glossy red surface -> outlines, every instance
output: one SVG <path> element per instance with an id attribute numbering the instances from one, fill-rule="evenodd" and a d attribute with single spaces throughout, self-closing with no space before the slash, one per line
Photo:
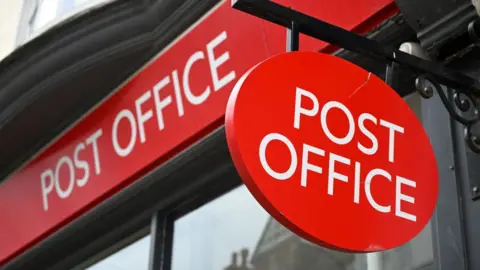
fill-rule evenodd
<path id="1" fill-rule="evenodd" d="M 438 192 L 438 173 L 433 149 L 421 123 L 405 101 L 392 89 L 378 77 L 345 60 L 330 55 L 310 52 L 293 52 L 274 56 L 253 68 L 237 82 L 227 105 L 226 122 L 227 141 L 235 165 L 246 185 L 262 206 L 276 219 L 295 233 L 320 245 L 345 251 L 360 252 L 380 251 L 400 246 L 415 237 L 428 223 L 435 208 Z"/>

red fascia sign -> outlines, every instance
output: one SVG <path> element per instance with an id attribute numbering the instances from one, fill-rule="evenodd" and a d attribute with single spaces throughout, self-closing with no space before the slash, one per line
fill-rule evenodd
<path id="1" fill-rule="evenodd" d="M 317 244 L 338 250 L 354 252 L 370 252 L 381 251 L 402 245 L 416 236 L 429 222 L 436 204 L 438 189 L 438 173 L 433 149 L 422 125 L 408 105 L 398 94 L 379 78 L 355 65 L 335 56 L 313 52 L 293 52 L 278 55 L 264 61 L 248 71 L 235 85 L 227 106 L 226 125 L 227 140 L 234 163 L 247 187 L 260 204 L 277 220 L 292 231 Z"/>
<path id="2" fill-rule="evenodd" d="M 111 95 L 25 165 L 0 184 L 0 265 L 49 235 L 140 177 L 151 169 L 161 164 L 199 138 L 223 124 L 225 109 L 231 90 L 238 79 L 251 67 L 267 58 L 284 50 L 285 42 L 284 29 L 232 9 L 229 1 L 222 1 Z M 302 50 L 316 50 L 322 47 L 318 43 L 303 37 Z M 375 11 L 367 8 L 358 14 L 360 19 Z M 391 4 L 391 0 L 374 0 L 383 7 Z M 350 17 L 344 19 L 348 26 L 354 18 Z M 343 25 L 341 18 L 336 24 Z"/>

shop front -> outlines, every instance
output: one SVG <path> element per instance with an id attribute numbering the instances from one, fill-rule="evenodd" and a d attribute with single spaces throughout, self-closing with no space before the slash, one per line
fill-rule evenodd
<path id="1" fill-rule="evenodd" d="M 4 68 L 0 76 L 0 102 L 4 102 L 0 130 L 4 152 L 0 160 L 4 178 L 0 185 L 0 264 L 2 269 L 206 269 L 254 269 L 258 270 L 291 269 L 369 270 L 480 269 L 480 258 L 474 254 L 480 243 L 477 214 L 476 162 L 480 157 L 465 139 L 462 123 L 452 119 L 440 94 L 427 99 L 415 92 L 414 78 L 417 73 L 400 65 L 392 71 L 390 63 L 301 34 L 299 42 L 285 42 L 292 31 L 232 7 L 231 1 L 146 1 L 135 8 L 125 1 L 115 1 L 99 9 L 74 18 L 40 35 L 18 49 L 1 63 Z M 402 246 L 384 251 L 369 253 L 349 253 L 326 248 L 300 237 L 277 221 L 261 206 L 243 183 L 232 159 L 225 132 L 225 111 L 232 89 L 240 78 L 255 65 L 288 49 L 295 49 L 299 43 L 299 50 L 333 54 L 356 64 L 389 83 L 404 100 L 423 125 L 435 154 L 438 173 L 438 198 L 433 216 L 419 234 Z M 364 3 L 343 0 L 335 1 L 275 1 L 276 2 L 385 44 L 420 57 L 436 57 L 454 70 L 475 78 L 478 63 L 476 45 L 465 38 L 472 36 L 473 7 L 469 2 L 456 5 L 438 4 L 438 19 L 427 18 L 419 29 L 411 26 L 416 16 L 406 1 L 372 0 Z M 435 39 L 427 28 L 448 17 L 451 24 L 443 24 L 444 34 Z M 471 20 L 452 18 L 454 12 L 470 15 Z M 112 31 L 108 37 L 101 34 L 106 30 Z M 23 67 L 26 74 L 15 76 Z M 95 31 L 88 37 L 83 31 Z M 79 34 L 77 40 L 68 33 Z"/>

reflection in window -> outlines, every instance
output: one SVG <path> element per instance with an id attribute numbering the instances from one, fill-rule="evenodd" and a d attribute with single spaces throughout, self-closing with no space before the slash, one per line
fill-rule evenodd
<path id="1" fill-rule="evenodd" d="M 36 0 L 37 2 L 36 10 L 33 15 L 30 21 L 31 33 L 35 33 L 37 32 L 51 23 L 67 15 L 83 9 L 97 5 L 112 0 Z M 36 1 L 34 0 L 28 0 L 31 1 Z"/>
<path id="2" fill-rule="evenodd" d="M 151 237 L 149 235 L 125 247 L 93 265 L 86 269 L 91 270 L 133 270 L 131 269 L 140 270 L 147 270 L 148 268 L 150 245 L 150 241 Z"/>
<path id="3" fill-rule="evenodd" d="M 38 0 L 38 4 L 33 18 L 32 19 L 31 23 L 32 31 L 36 31 L 37 30 L 56 18 L 57 13 L 59 4 L 59 0 Z"/>
<path id="4" fill-rule="evenodd" d="M 418 237 L 402 247 L 386 252 L 366 255 L 345 253 L 329 250 L 311 243 L 297 236 L 270 217 L 258 204 L 245 187 L 242 186 L 213 201 L 176 221 L 173 248 L 172 270 L 297 270 L 368 270 L 372 269 L 381 270 L 419 270 L 433 262 L 433 252 L 430 225 L 425 229 Z"/>

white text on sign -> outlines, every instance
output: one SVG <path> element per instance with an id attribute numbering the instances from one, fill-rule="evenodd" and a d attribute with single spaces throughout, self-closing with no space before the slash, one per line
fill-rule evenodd
<path id="1" fill-rule="evenodd" d="M 352 197 L 353 203 L 360 204 L 360 190 L 362 183 L 367 201 L 377 212 L 386 213 L 394 212 L 397 217 L 416 222 L 416 215 L 402 211 L 401 202 L 415 203 L 415 198 L 402 193 L 402 186 L 416 187 L 416 182 L 398 175 L 394 176 L 384 169 L 376 168 L 367 173 L 365 179 L 360 179 L 361 163 L 335 153 L 326 153 L 324 149 L 304 143 L 300 158 L 292 141 L 281 133 L 271 133 L 262 138 L 259 148 L 259 156 L 262 167 L 272 178 L 283 181 L 291 178 L 297 170 L 300 159 L 301 186 L 308 187 L 308 171 L 324 174 L 324 168 L 309 162 L 309 156 L 314 155 L 328 157 L 327 182 L 327 188 L 329 196 L 335 196 L 335 180 L 347 183 L 353 180 L 354 190 Z M 321 127 L 326 137 L 332 142 L 338 145 L 345 145 L 351 143 L 356 143 L 358 149 L 365 155 L 377 155 L 379 144 L 377 137 L 365 127 L 365 122 L 368 121 L 388 129 L 389 133 L 387 161 L 391 163 L 395 162 L 395 137 L 405 132 L 403 127 L 376 117 L 367 113 L 363 113 L 356 119 L 348 108 L 339 101 L 329 101 L 320 108 L 318 100 L 312 92 L 297 87 L 296 92 L 293 128 L 300 129 L 302 117 L 319 117 Z M 284 144 L 290 154 L 290 166 L 286 171 L 280 172 L 273 170 L 268 161 L 266 153 L 268 145 L 273 141 L 278 141 Z M 376 201 L 371 187 L 373 180 L 381 177 L 395 185 L 395 200 L 394 211 L 391 205 L 381 205 Z M 333 109 L 340 110 L 348 120 L 348 133 L 343 137 L 337 137 L 331 131 L 327 123 L 328 114 Z M 355 173 L 350 177 L 337 171 L 334 166 L 339 163 L 350 166 L 353 164 Z M 359 132 L 371 140 L 372 147 L 367 147 L 358 142 L 352 142 L 358 127 Z M 313 108 L 302 108 L 302 99 L 309 99 L 313 104 Z"/>
<path id="2" fill-rule="evenodd" d="M 57 162 L 54 168 L 45 170 L 40 176 L 41 182 L 43 205 L 44 210 L 47 211 L 49 207 L 48 202 L 48 196 L 54 189 L 59 198 L 64 199 L 70 196 L 76 184 L 78 187 L 82 187 L 86 185 L 90 177 L 90 164 L 84 159 L 80 159 L 80 154 L 89 148 L 91 148 L 91 150 L 94 162 L 95 174 L 98 175 L 101 173 L 100 160 L 98 146 L 98 139 L 102 136 L 103 132 L 102 129 L 99 129 L 85 140 L 77 145 L 74 150 L 72 156 L 66 155 L 61 157 Z M 68 183 L 63 189 L 60 180 L 60 174 L 62 167 L 67 167 L 69 176 Z M 79 177 L 78 174 L 77 169 L 83 170 L 83 176 Z"/>
<path id="3" fill-rule="evenodd" d="M 185 105 L 194 106 L 201 106 L 211 95 L 225 87 L 236 79 L 236 70 L 230 70 L 219 72 L 219 68 L 231 58 L 228 50 L 223 51 L 217 47 L 226 41 L 228 37 L 226 31 L 222 31 L 205 45 L 205 49 L 197 51 L 191 54 L 180 72 L 175 69 L 155 83 L 151 88 L 146 90 L 135 99 L 133 111 L 127 108 L 121 109 L 115 115 L 111 128 L 111 137 L 106 139 L 100 138 L 103 134 L 102 128 L 89 137 L 85 141 L 78 144 L 71 155 L 60 157 L 52 167 L 44 170 L 40 176 L 41 186 L 41 192 L 44 212 L 49 210 L 49 197 L 54 193 L 61 199 L 67 199 L 72 193 L 75 187 L 84 187 L 92 176 L 91 169 L 92 165 L 87 156 L 81 156 L 86 147 L 92 147 L 92 152 L 95 175 L 101 175 L 101 159 L 100 146 L 106 143 L 110 146 L 101 148 L 111 150 L 117 157 L 126 158 L 134 151 L 136 145 L 148 143 L 148 135 L 145 129 L 145 124 L 149 121 L 155 121 L 159 132 L 167 128 L 168 121 L 172 121 L 171 125 L 175 126 L 174 119 L 164 119 L 163 110 L 169 106 L 175 106 L 178 119 L 185 115 Z M 204 74 L 210 74 L 211 84 L 204 86 L 197 86 L 190 83 L 190 79 L 193 72 L 192 68 L 201 61 L 206 61 L 209 69 Z M 126 144 L 121 144 L 119 138 L 121 133 L 130 135 Z M 165 92 L 169 86 L 172 95 Z M 159 134 L 150 134 L 155 137 Z"/>

